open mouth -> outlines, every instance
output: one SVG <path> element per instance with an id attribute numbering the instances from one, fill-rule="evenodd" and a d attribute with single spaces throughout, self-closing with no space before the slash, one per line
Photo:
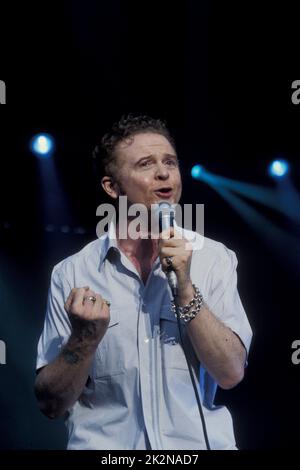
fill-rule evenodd
<path id="1" fill-rule="evenodd" d="M 172 193 L 172 188 L 168 187 L 163 187 L 165 188 L 161 188 L 155 191 L 156 194 L 161 197 L 170 197 Z"/>

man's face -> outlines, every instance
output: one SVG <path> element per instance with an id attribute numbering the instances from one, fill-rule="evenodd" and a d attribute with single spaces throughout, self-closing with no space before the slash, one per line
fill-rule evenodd
<path id="1" fill-rule="evenodd" d="M 120 142 L 116 148 L 116 156 L 118 171 L 116 178 L 122 195 L 127 195 L 129 204 L 142 203 L 150 209 L 151 205 L 163 200 L 172 204 L 179 202 L 181 196 L 182 186 L 177 156 L 175 150 L 166 138 L 159 134 L 147 132 L 136 134 L 132 140 Z"/>

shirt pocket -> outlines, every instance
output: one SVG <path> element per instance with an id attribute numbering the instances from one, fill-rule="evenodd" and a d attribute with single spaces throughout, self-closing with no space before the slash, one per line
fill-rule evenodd
<path id="1" fill-rule="evenodd" d="M 91 376 L 93 379 L 107 377 L 120 374 L 124 372 L 124 366 L 123 357 L 121 349 L 121 345 L 119 315 L 119 309 L 114 308 L 110 308 L 110 322 L 107 330 L 96 351 L 91 370 Z"/>
<path id="2" fill-rule="evenodd" d="M 160 314 L 160 341 L 161 345 L 162 367 L 168 369 L 188 369 L 186 360 L 182 346 L 180 342 L 177 320 L 174 313 L 171 309 L 170 304 L 162 306 Z M 184 339 L 184 343 L 186 344 L 186 333 L 185 326 L 181 324 L 182 335 Z"/>

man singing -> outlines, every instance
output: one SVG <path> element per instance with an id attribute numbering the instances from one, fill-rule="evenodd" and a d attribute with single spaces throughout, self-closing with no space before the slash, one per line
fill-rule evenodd
<path id="1" fill-rule="evenodd" d="M 64 415 L 69 434 L 68 449 L 179 449 L 206 449 L 204 433 L 186 359 L 179 338 L 177 321 L 171 306 L 172 296 L 165 272 L 171 267 L 176 274 L 183 338 L 190 364 L 199 389 L 211 449 L 236 449 L 231 416 L 227 408 L 213 405 L 216 388 L 230 389 L 242 381 L 252 333 L 237 290 L 236 255 L 220 243 L 204 237 L 201 249 L 195 250 L 186 241 L 191 233 L 178 226 L 171 228 L 169 237 L 153 238 L 151 232 L 138 238 L 120 237 L 120 220 L 110 223 L 109 231 L 77 253 L 59 263 L 53 270 L 44 327 L 38 346 L 36 394 L 40 410 L 51 419 Z M 129 206 L 136 203 L 143 204 L 150 213 L 151 205 L 164 201 L 177 205 L 181 196 L 182 184 L 175 144 L 163 122 L 146 116 L 134 117 L 130 115 L 121 119 L 102 140 L 93 154 L 101 171 L 101 186 L 113 202 L 117 202 L 120 196 L 127 196 Z M 196 239 L 202 236 L 194 232 Z"/>

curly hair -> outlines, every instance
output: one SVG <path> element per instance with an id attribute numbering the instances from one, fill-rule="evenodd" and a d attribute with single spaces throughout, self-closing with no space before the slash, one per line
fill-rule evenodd
<path id="1" fill-rule="evenodd" d="M 175 150 L 176 149 L 174 140 L 166 126 L 166 123 L 160 119 L 156 119 L 146 115 L 141 115 L 135 116 L 131 114 L 125 116 L 124 114 L 119 121 L 114 123 L 110 131 L 103 136 L 100 143 L 95 148 L 93 152 L 93 157 L 97 176 L 101 177 L 105 175 L 114 176 L 117 170 L 115 149 L 119 142 L 126 139 L 132 139 L 137 134 L 145 132 L 149 132 L 162 135 L 167 139 Z"/>

